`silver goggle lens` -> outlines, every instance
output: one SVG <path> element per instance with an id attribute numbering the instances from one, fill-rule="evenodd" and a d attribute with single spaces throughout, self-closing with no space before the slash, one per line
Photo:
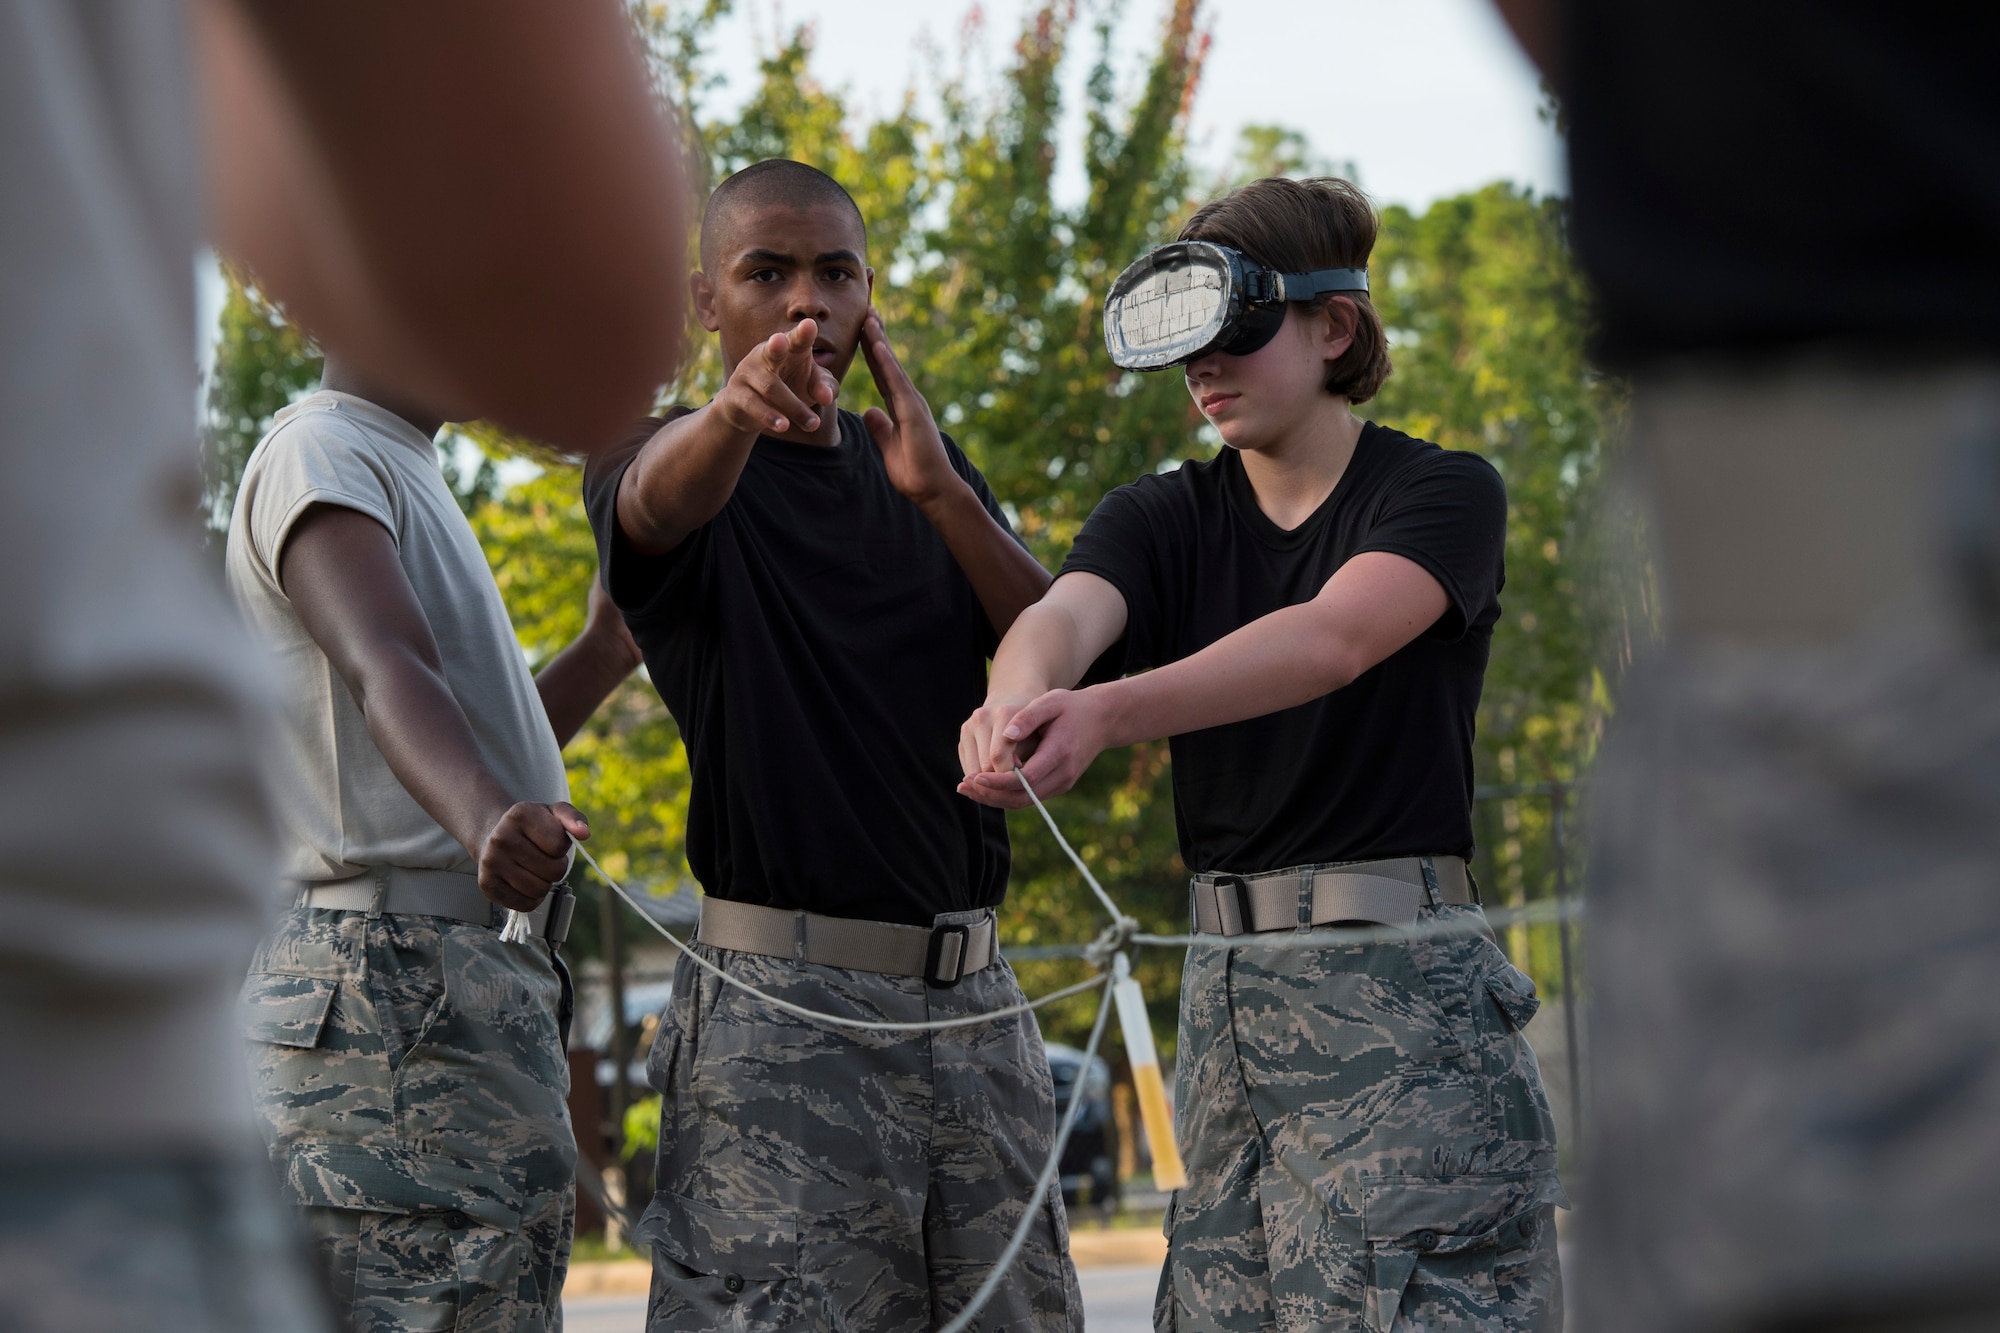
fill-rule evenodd
<path id="1" fill-rule="evenodd" d="M 1180 244 L 1161 248 L 1132 265 L 1118 278 L 1107 301 L 1104 328 L 1107 349 L 1116 365 L 1135 370 L 1164 368 L 1186 360 L 1213 343 L 1221 333 L 1230 311 L 1230 268 L 1225 257 L 1201 253 L 1214 247 Z"/>

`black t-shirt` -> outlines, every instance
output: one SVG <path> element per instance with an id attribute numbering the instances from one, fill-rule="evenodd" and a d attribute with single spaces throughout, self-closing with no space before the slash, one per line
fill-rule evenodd
<path id="1" fill-rule="evenodd" d="M 616 495 L 625 468 L 662 422 L 649 422 L 630 442 L 594 460 L 584 475 L 585 500 L 607 582 L 688 748 L 692 780 L 686 844 L 689 864 L 707 892 L 725 899 L 849 918 L 929 925 L 937 913 L 998 905 L 1005 891 L 1010 858 L 1004 816 L 956 794 L 958 728 L 982 700 L 995 633 L 942 537 L 889 482 L 881 456 L 858 415 L 841 411 L 837 447 L 758 439 L 732 495 L 718 515 L 665 556 L 637 553 L 617 530 Z M 983 478 L 948 438 L 949 459 L 994 516 L 1006 525 Z"/>
<path id="2" fill-rule="evenodd" d="M 1408 558 L 1435 576 L 1449 597 L 1449 609 L 1435 626 L 1344 688 L 1295 708 L 1170 739 L 1180 849 L 1189 870 L 1252 873 L 1305 864 L 1429 854 L 1471 856 L 1474 722 L 1503 581 L 1506 491 L 1494 467 L 1475 454 L 1451 451 L 1368 422 L 1342 479 L 1319 509 L 1294 531 L 1279 529 L 1260 509 L 1235 450 L 1113 490 L 1088 519 L 1063 569 L 1097 574 L 1120 590 L 1128 609 L 1124 668 L 1161 667 L 1191 655 L 1255 619 L 1314 598 L 1345 561 L 1362 552 L 1386 551 Z"/>
<path id="3" fill-rule="evenodd" d="M 1850 0 L 1566 0 L 1563 56 L 1575 244 L 1603 299 L 1599 356 L 1621 367 L 1682 353 L 1773 351 L 1839 340 L 1889 352 L 2000 348 L 2000 83 L 2000 6 L 1899 6 Z"/>

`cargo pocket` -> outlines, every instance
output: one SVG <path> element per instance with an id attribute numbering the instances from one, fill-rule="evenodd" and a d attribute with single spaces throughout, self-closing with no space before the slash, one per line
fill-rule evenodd
<path id="1" fill-rule="evenodd" d="M 648 1318 L 649 1326 L 732 1329 L 742 1333 L 801 1327 L 806 1302 L 799 1276 L 798 1216 L 791 1210 L 725 1211 L 661 1190 L 641 1220 L 635 1237 L 653 1248 L 655 1277 Z"/>
<path id="2" fill-rule="evenodd" d="M 1473 1327 L 1538 1327 L 1529 1310 L 1513 1308 L 1519 1298 L 1511 1284 L 1496 1282 L 1496 1267 L 1541 1243 L 1546 1205 L 1528 1181 L 1491 1191 L 1405 1181 L 1381 1186 L 1369 1203 L 1368 1240 L 1370 1265 L 1364 1326 L 1374 1333 L 1388 1333 L 1402 1314 L 1411 1326 L 1430 1327 L 1447 1313 Z"/>
<path id="3" fill-rule="evenodd" d="M 245 1035 L 250 1041 L 297 1049 L 312 1049 L 318 1045 L 339 984 L 331 979 L 254 971 L 247 977 L 240 993 L 239 1012 Z"/>
<path id="4" fill-rule="evenodd" d="M 457 1157 L 340 1143 L 298 1144 L 280 1158 L 284 1193 L 305 1208 L 349 1210 L 362 1213 L 352 1299 L 356 1327 L 391 1326 L 413 1330 L 534 1327 L 533 1320 L 523 1323 L 529 1305 L 539 1305 L 532 1244 L 522 1230 L 526 1173 L 517 1167 L 469 1162 Z"/>
<path id="5" fill-rule="evenodd" d="M 1509 1027 L 1515 1031 L 1522 1031 L 1542 1007 L 1533 980 L 1511 964 L 1502 963 L 1485 973 L 1484 984 L 1487 995 Z"/>

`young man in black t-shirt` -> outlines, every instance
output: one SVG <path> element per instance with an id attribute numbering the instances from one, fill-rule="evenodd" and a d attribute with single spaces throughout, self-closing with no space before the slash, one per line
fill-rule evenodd
<path id="1" fill-rule="evenodd" d="M 997 654 L 987 701 L 962 730 L 963 791 L 995 806 L 1024 804 L 1014 764 L 1041 795 L 1066 790 L 1103 748 L 1169 735 L 1181 850 L 1191 872 L 1195 931 L 1217 939 L 1189 950 L 1183 996 L 1176 1115 L 1190 1181 L 1174 1200 L 1157 1320 L 1167 1331 L 1437 1327 L 1556 1330 L 1562 1322 L 1552 1209 L 1561 1202 L 1552 1122 L 1522 1027 L 1537 1008 L 1532 985 L 1487 937 L 1470 881 L 1473 725 L 1501 589 L 1507 498 L 1491 465 L 1354 417 L 1389 371 L 1384 332 L 1364 294 L 1292 302 L 1268 342 L 1252 352 L 1203 351 L 1184 364 L 1189 390 L 1228 446 L 1217 457 L 1114 490 L 1089 518 L 1048 598 L 1021 616 Z M 1377 229 L 1369 203 L 1346 181 L 1260 180 L 1196 212 L 1181 237 L 1224 245 L 1279 274 L 1363 269 Z M 1408 924 L 1458 918 L 1469 933 L 1365 946 L 1259 950 L 1242 937 L 1344 921 Z M 1132 677 L 1071 691 L 1097 655 L 1120 645 Z"/>
<path id="2" fill-rule="evenodd" d="M 607 582 L 685 739 L 693 777 L 686 853 L 706 892 L 697 948 L 733 976 L 805 1007 L 869 1021 L 911 1022 L 973 1014 L 1019 1003 L 1022 994 L 996 948 L 993 918 L 1009 873 L 1004 815 L 954 793 L 957 725 L 982 696 L 986 656 L 1049 578 L 1010 531 L 981 475 L 938 430 L 873 313 L 864 224 L 850 196 L 825 174 L 775 159 L 729 177 L 708 202 L 691 293 L 703 325 L 720 334 L 728 383 L 706 407 L 674 411 L 589 467 L 584 490 Z M 966 1304 L 1030 1206 L 1045 1213 L 978 1326 L 1062 1331 L 1082 1322 L 1059 1193 L 1031 1197 L 1054 1134 L 1053 1087 L 1035 1023 L 1027 1015 L 933 1034 L 857 1033 L 787 1016 L 683 961 L 648 1071 L 663 1097 L 656 1195 L 639 1228 L 657 1255 L 648 1329 L 774 1328 L 797 1319 L 875 1330 L 928 1329 Z M 857 416 L 833 405 L 858 345 L 889 408 Z"/>

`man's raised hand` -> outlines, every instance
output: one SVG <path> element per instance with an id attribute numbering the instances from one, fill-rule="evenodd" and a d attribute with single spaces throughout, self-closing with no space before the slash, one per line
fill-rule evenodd
<path id="1" fill-rule="evenodd" d="M 879 314 L 871 308 L 861 330 L 862 351 L 887 410 L 871 407 L 862 419 L 883 456 L 887 475 L 899 493 L 920 505 L 939 496 L 961 479 L 952 467 L 930 409 L 893 352 Z"/>
<path id="2" fill-rule="evenodd" d="M 821 409 L 833 403 L 839 389 L 831 374 L 813 360 L 813 349 L 819 333 L 816 320 L 804 319 L 787 333 L 775 334 L 741 360 L 709 407 L 733 428 L 747 433 L 781 435 L 795 431 L 809 433 L 820 429 Z"/>
<path id="3" fill-rule="evenodd" d="M 571 839 L 585 840 L 591 835 L 587 820 L 569 803 L 519 802 L 508 808 L 485 838 L 477 861 L 480 891 L 490 900 L 502 906 L 525 912 L 534 910 L 557 882 L 568 874 Z"/>

